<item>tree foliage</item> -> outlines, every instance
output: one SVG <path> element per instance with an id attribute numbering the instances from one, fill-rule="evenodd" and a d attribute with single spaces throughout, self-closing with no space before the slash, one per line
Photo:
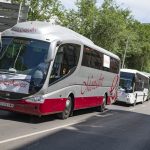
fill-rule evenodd
<path id="1" fill-rule="evenodd" d="M 144 71 L 150 71 L 150 61 L 149 63 L 150 57 L 150 24 L 146 25 L 139 22 L 131 15 L 131 11 L 127 9 L 123 9 L 119 6 L 118 6 L 114 0 L 104 0 L 104 1 L 101 7 L 97 7 L 96 0 L 77 0 L 76 5 L 77 9 L 68 11 L 65 15 L 67 20 L 65 25 L 74 30 L 91 39 L 96 44 L 106 49 L 115 53 L 120 57 L 122 62 L 125 51 L 126 49 L 125 67 L 130 68 L 136 69 Z"/>

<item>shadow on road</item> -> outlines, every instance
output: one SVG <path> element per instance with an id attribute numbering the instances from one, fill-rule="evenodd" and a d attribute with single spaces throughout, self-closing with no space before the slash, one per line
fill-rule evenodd
<path id="1" fill-rule="evenodd" d="M 117 101 L 112 105 L 125 106 L 123 107 L 128 107 L 133 106 L 122 102 Z"/>
<path id="2" fill-rule="evenodd" d="M 36 123 L 40 123 L 48 121 L 52 121 L 56 119 L 56 115 L 45 116 L 41 117 L 28 115 L 14 112 L 1 111 L 0 114 L 0 119 L 7 120 L 17 121 L 19 122 L 32 123 L 32 124 Z"/>
<path id="3" fill-rule="evenodd" d="M 34 124 L 38 123 L 38 124 L 40 123 L 52 121 L 58 119 L 57 114 L 53 114 L 45 116 L 40 116 L 42 117 L 28 115 L 14 112 L 0 111 L 0 119 L 6 120 L 10 120 L 15 121 L 29 123 Z M 74 110 L 74 115 L 72 116 L 77 116 L 86 114 L 95 112 L 96 110 L 97 112 L 96 108 L 89 108 L 91 109 L 86 109 L 75 111 Z"/>
<path id="4" fill-rule="evenodd" d="M 27 144 L 20 147 L 15 148 L 15 150 L 71 150 L 149 150 L 150 148 L 150 116 L 148 115 L 138 113 L 119 110 L 111 110 L 103 114 L 103 116 L 100 112 L 99 114 L 89 118 L 81 123 L 79 123 L 75 125 L 64 128 L 61 130 L 49 134 L 37 140 L 31 142 Z"/>

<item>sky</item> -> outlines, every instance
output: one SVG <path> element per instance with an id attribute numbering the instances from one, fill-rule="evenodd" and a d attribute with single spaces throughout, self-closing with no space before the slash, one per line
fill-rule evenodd
<path id="1" fill-rule="evenodd" d="M 142 23 L 150 23 L 150 0 L 116 0 L 116 3 L 122 8 L 128 8 L 132 13 L 132 14 L 136 20 L 140 21 Z M 77 0 L 60 0 L 65 7 L 65 8 L 69 9 L 71 8 L 75 8 L 74 2 Z M 100 6 L 103 2 L 103 0 L 97 0 L 97 5 Z"/>

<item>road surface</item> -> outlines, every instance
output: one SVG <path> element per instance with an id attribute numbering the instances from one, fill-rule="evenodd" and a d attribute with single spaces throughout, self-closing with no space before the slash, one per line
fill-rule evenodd
<path id="1" fill-rule="evenodd" d="M 46 116 L 39 119 L 31 117 L 27 115 L 6 112 L 4 111 L 0 111 L 0 150 L 150 150 L 150 101 L 143 104 L 139 104 L 134 107 L 126 105 L 114 105 L 108 106 L 108 110 L 103 113 L 96 112 L 95 109 L 90 109 L 86 110 L 76 111 L 74 116 L 69 118 L 66 120 L 61 120 L 57 119 L 55 115 L 50 116 Z"/>

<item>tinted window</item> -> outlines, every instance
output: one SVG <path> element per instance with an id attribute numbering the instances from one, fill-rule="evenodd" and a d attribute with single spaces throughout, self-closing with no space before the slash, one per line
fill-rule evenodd
<path id="1" fill-rule="evenodd" d="M 81 46 L 74 44 L 63 44 L 65 45 L 61 45 L 58 49 L 54 62 L 52 70 L 50 77 L 50 83 L 51 83 L 67 75 L 70 75 L 75 69 L 78 63 L 80 52 Z"/>
<path id="2" fill-rule="evenodd" d="M 138 81 L 136 81 L 135 84 L 135 91 L 142 91 L 144 88 L 144 81 L 140 80 Z"/>
<path id="3" fill-rule="evenodd" d="M 31 77 L 29 90 L 29 94 L 31 94 L 35 93 L 41 89 L 45 81 L 47 74 L 49 66 L 49 63 L 44 60 L 48 57 L 47 56 L 50 44 L 49 42 L 42 41 L 38 40 L 25 38 L 15 37 L 3 37 L 2 40 L 2 48 L 0 52 L 0 71 L 11 72 L 17 73 L 20 74 L 28 75 Z M 19 98 L 18 95 L 14 94 L 10 96 L 15 99 Z"/>
<path id="4" fill-rule="evenodd" d="M 93 50 L 91 54 L 91 67 L 97 69 L 102 69 L 102 64 L 103 66 L 102 62 L 103 64 L 103 55 L 99 52 L 95 50 Z"/>
<path id="5" fill-rule="evenodd" d="M 91 53 L 92 53 L 90 48 L 86 47 L 84 47 L 83 54 L 82 65 L 85 66 L 90 67 L 91 57 Z"/>
<path id="6" fill-rule="evenodd" d="M 103 59 L 103 54 L 86 46 L 85 46 L 83 51 L 83 55 L 82 64 L 84 66 L 93 68 L 98 69 L 102 69 Z"/>
<path id="7" fill-rule="evenodd" d="M 2 49 L 0 53 L 1 60 L 0 61 L 0 69 L 3 69 L 8 70 L 9 68 L 13 68 L 17 70 L 18 71 L 23 71 L 28 69 L 32 69 L 35 67 L 39 64 L 44 62 L 47 55 L 50 43 L 42 41 L 30 39 L 20 38 L 2 38 L 3 42 Z"/>
<path id="8" fill-rule="evenodd" d="M 110 62 L 110 71 L 114 73 L 118 73 L 119 71 L 120 62 L 116 59 L 111 57 Z"/>
<path id="9" fill-rule="evenodd" d="M 119 73 L 119 68 L 120 64 L 119 60 L 118 60 L 114 58 L 110 57 L 110 66 L 108 67 L 104 67 L 103 60 L 104 62 L 104 54 L 98 51 L 93 49 L 86 46 L 84 46 L 83 54 L 82 65 L 88 67 L 92 68 L 106 71 L 114 73 Z"/>
<path id="10" fill-rule="evenodd" d="M 148 78 L 138 73 L 136 75 L 135 90 L 138 91 L 140 91 L 144 89 L 144 88 L 148 88 L 148 84 L 149 84 Z"/>

